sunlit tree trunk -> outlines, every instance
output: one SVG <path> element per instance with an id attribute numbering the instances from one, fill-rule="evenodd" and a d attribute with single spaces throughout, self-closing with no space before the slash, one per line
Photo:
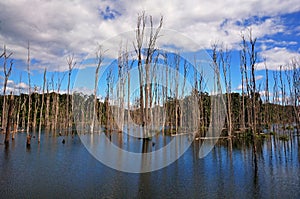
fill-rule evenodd
<path id="1" fill-rule="evenodd" d="M 28 108 L 27 125 L 27 131 L 26 129 L 27 135 L 27 146 L 30 146 L 30 141 L 31 137 L 29 133 L 30 129 L 31 119 L 30 120 L 31 112 L 31 86 L 30 69 L 30 46 L 28 41 L 28 46 L 27 51 L 28 49 L 27 65 L 28 81 Z"/>
<path id="2" fill-rule="evenodd" d="M 45 118 L 45 129 L 48 130 L 49 130 L 50 124 L 50 120 L 49 116 L 50 112 L 49 110 L 50 106 L 50 98 L 51 96 L 49 92 L 49 86 L 47 82 L 47 90 L 46 103 Z"/>
<path id="3" fill-rule="evenodd" d="M 2 116 L 2 129 L 5 129 L 6 121 L 6 111 L 7 113 L 6 106 L 6 91 L 8 80 L 11 74 L 12 70 L 13 63 L 11 59 L 10 61 L 10 65 L 7 69 L 7 63 L 9 59 L 12 54 L 13 53 L 11 53 L 7 55 L 6 48 L 5 44 L 4 47 L 3 52 L 0 56 L 0 58 L 4 57 L 3 64 L 4 79 L 3 92 L 3 99 Z"/>
<path id="4" fill-rule="evenodd" d="M 40 117 L 39 115 L 40 119 L 39 126 L 38 139 L 38 143 L 40 143 L 41 131 L 42 124 L 44 121 L 43 122 L 43 117 L 44 101 L 45 86 L 46 82 L 46 69 L 45 67 L 44 72 L 43 81 L 42 100 L 40 112 Z"/>
<path id="5" fill-rule="evenodd" d="M 38 108 L 40 99 L 39 98 L 39 92 L 37 87 L 35 87 L 34 90 L 34 107 L 33 118 L 33 122 L 32 127 L 35 133 L 36 129 L 37 121 Z"/>
<path id="6" fill-rule="evenodd" d="M 5 144 L 8 145 L 9 143 L 10 132 L 12 128 L 12 120 L 14 109 L 14 97 L 12 93 L 11 92 L 10 97 L 8 111 L 8 115 L 6 121 L 7 122 L 5 130 Z"/>
<path id="7" fill-rule="evenodd" d="M 220 64 L 222 67 L 224 80 L 226 92 L 227 104 L 227 126 L 228 136 L 230 137 L 232 134 L 233 127 L 232 126 L 232 119 L 231 100 L 231 77 L 230 72 L 231 74 L 230 67 L 230 56 L 228 51 L 226 48 L 225 53 L 222 48 L 219 50 L 220 60 Z"/>
<path id="8" fill-rule="evenodd" d="M 245 100 L 244 83 L 244 68 L 243 64 L 244 62 L 243 58 L 244 59 L 243 55 L 239 55 L 241 56 L 241 64 L 240 68 L 241 76 L 241 86 L 242 92 L 241 90 L 242 94 L 241 104 L 240 117 L 240 128 L 241 132 L 244 132 L 245 128 Z"/>
<path id="9" fill-rule="evenodd" d="M 156 51 L 155 46 L 161 27 L 162 27 L 163 17 L 161 17 L 159 25 L 154 32 L 152 17 L 150 15 L 149 19 L 150 25 L 150 29 L 149 36 L 145 37 L 145 32 L 146 18 L 144 11 L 142 14 L 138 16 L 136 34 L 136 44 L 134 45 L 136 54 L 137 55 L 139 75 L 140 91 L 140 115 L 142 120 L 141 124 L 143 128 L 147 132 L 143 132 L 144 136 L 148 137 L 147 124 L 149 119 L 150 97 L 150 92 L 152 92 L 150 89 L 150 74 L 149 74 L 154 52 Z M 143 44 L 145 38 L 147 39 L 146 44 L 146 49 L 143 49 Z M 145 54 L 144 65 L 143 63 L 143 50 L 145 50 Z M 144 82 L 146 83 L 144 86 Z M 144 76 L 145 73 L 145 78 Z"/>
<path id="10" fill-rule="evenodd" d="M 95 132 L 94 131 L 94 129 L 96 118 L 97 102 L 97 96 L 98 82 L 99 70 L 103 61 L 103 54 L 101 46 L 100 45 L 96 53 L 97 66 L 96 67 L 95 75 L 94 92 L 94 101 L 92 121 L 91 128 L 91 133 Z"/>
<path id="11" fill-rule="evenodd" d="M 283 82 L 283 74 L 282 65 L 280 65 L 279 76 L 280 85 L 281 99 L 281 103 L 280 118 L 281 124 L 283 128 L 285 125 L 285 118 L 284 113 L 285 109 L 284 105 L 285 107 L 285 84 Z M 283 130 L 285 130 L 284 127 Z"/>
<path id="12" fill-rule="evenodd" d="M 270 98 L 269 89 L 269 78 L 268 69 L 269 68 L 265 67 L 266 76 L 265 89 L 265 103 L 266 101 L 265 106 L 265 123 L 268 129 L 271 127 L 269 127 L 270 123 L 270 116 L 269 105 L 270 101 L 269 96 Z"/>
<path id="13" fill-rule="evenodd" d="M 70 113 L 69 109 L 70 103 L 70 84 L 72 72 L 76 64 L 76 62 L 74 60 L 74 55 L 70 56 L 67 57 L 68 71 L 68 77 L 67 94 L 66 111 L 66 131 L 68 136 L 70 124 Z"/>

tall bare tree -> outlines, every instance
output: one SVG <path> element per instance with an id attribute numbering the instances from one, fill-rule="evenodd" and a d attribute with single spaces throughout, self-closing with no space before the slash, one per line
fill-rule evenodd
<path id="1" fill-rule="evenodd" d="M 47 80 L 47 89 L 46 87 L 47 91 L 46 100 L 46 104 L 45 119 L 45 126 L 46 130 L 49 130 L 50 124 L 50 117 L 49 119 L 50 109 L 49 111 L 50 107 L 50 96 L 51 96 L 49 92 L 49 83 Z"/>
<path id="2" fill-rule="evenodd" d="M 225 49 L 225 53 L 221 46 L 221 49 L 219 50 L 220 58 L 219 65 L 223 66 L 222 67 L 223 74 L 226 92 L 227 104 L 227 124 L 228 136 L 231 136 L 232 134 L 233 127 L 232 124 L 232 118 L 231 99 L 231 73 L 230 54 L 228 50 L 229 49 Z"/>
<path id="3" fill-rule="evenodd" d="M 6 47 L 4 44 L 3 52 L 0 56 L 1 59 L 3 56 L 3 67 L 4 77 L 3 94 L 3 99 L 2 116 L 2 129 L 4 129 L 6 124 L 6 111 L 7 113 L 6 106 L 6 92 L 8 80 L 11 74 L 13 65 L 13 61 L 11 58 L 10 63 L 10 64 L 8 68 L 7 67 L 7 61 L 8 63 L 10 56 L 13 54 L 11 53 L 7 54 Z"/>
<path id="4" fill-rule="evenodd" d="M 27 49 L 28 53 L 27 60 L 27 65 L 28 81 L 28 107 L 27 124 L 27 131 L 26 129 L 27 135 L 27 146 L 30 146 L 30 141 L 31 135 L 29 134 L 31 121 L 30 120 L 31 116 L 30 118 L 31 112 L 31 84 L 30 67 L 30 45 L 28 41 L 28 45 Z"/>
<path id="5" fill-rule="evenodd" d="M 69 123 L 70 118 L 69 113 L 70 115 L 69 108 L 70 104 L 69 100 L 70 102 L 69 96 L 70 98 L 70 84 L 72 72 L 76 64 L 76 62 L 74 60 L 74 55 L 71 55 L 67 57 L 68 71 L 68 78 L 67 95 L 66 112 L 66 131 L 68 136 L 68 134 L 70 125 L 70 121 Z"/>
<path id="6" fill-rule="evenodd" d="M 38 143 L 40 143 L 41 131 L 42 124 L 43 120 L 43 116 L 44 102 L 45 85 L 46 83 L 46 75 L 47 71 L 45 67 L 44 71 L 43 80 L 42 96 L 42 102 L 40 112 L 40 119 L 39 126 L 38 139 Z"/>
<path id="7" fill-rule="evenodd" d="M 153 60 L 153 56 L 156 50 L 155 46 L 158 36 L 159 38 L 159 33 L 162 27 L 163 21 L 163 17 L 161 17 L 158 27 L 154 31 L 152 16 L 149 17 L 150 29 L 149 35 L 145 36 L 145 29 L 147 18 L 144 12 L 138 16 L 136 34 L 136 42 L 134 46 L 137 57 L 139 74 L 140 92 L 140 115 L 142 118 L 142 126 L 147 128 L 147 123 L 149 119 L 150 97 L 150 92 L 152 92 L 150 89 L 150 68 Z M 144 44 L 144 39 L 147 39 L 145 46 Z M 143 61 L 143 55 L 145 55 L 144 64 Z M 148 133 L 147 131 L 144 135 Z M 145 86 L 144 84 L 145 81 Z"/>
<path id="8" fill-rule="evenodd" d="M 91 128 L 91 133 L 95 132 L 94 131 L 94 129 L 96 118 L 97 104 L 97 94 L 98 86 L 99 70 L 103 61 L 103 51 L 101 46 L 99 46 L 96 52 L 96 68 L 95 75 L 94 92 L 94 97 L 93 102 L 94 100 L 93 112 Z"/>

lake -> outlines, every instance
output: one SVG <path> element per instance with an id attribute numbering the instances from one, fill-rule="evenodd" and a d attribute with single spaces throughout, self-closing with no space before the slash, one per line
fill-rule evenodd
<path id="1" fill-rule="evenodd" d="M 258 170 L 254 169 L 251 143 L 243 139 L 233 139 L 231 143 L 226 139 L 219 140 L 218 144 L 213 149 L 206 157 L 199 159 L 198 152 L 201 141 L 194 141 L 184 154 L 177 160 L 165 168 L 152 172 L 139 174 L 127 173 L 112 169 L 99 162 L 87 151 L 78 135 L 65 137 L 65 144 L 61 144 L 63 137 L 58 137 L 48 133 L 42 133 L 40 146 L 36 138 L 32 138 L 31 149 L 26 149 L 26 134 L 18 133 L 14 142 L 10 142 L 8 149 L 3 145 L 4 135 L 0 134 L 0 198 L 300 198 L 300 136 L 292 135 L 289 141 L 283 141 L 271 136 L 259 142 L 258 147 Z"/>

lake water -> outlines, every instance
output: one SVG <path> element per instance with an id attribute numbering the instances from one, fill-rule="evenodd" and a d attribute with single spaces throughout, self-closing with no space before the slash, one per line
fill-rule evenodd
<path id="1" fill-rule="evenodd" d="M 292 135 L 290 140 L 286 142 L 268 137 L 258 145 L 258 171 L 254 169 L 251 145 L 243 139 L 233 139 L 232 144 L 227 140 L 221 140 L 207 156 L 201 159 L 198 158 L 199 145 L 201 141 L 194 141 L 185 153 L 177 161 L 165 168 L 152 172 L 140 174 L 125 173 L 110 168 L 97 161 L 86 149 L 78 136 L 70 137 L 65 137 L 66 143 L 62 144 L 63 137 L 57 137 L 47 133 L 42 134 L 40 146 L 37 142 L 37 138 L 33 138 L 30 149 L 25 148 L 26 134 L 22 133 L 16 135 L 15 141 L 10 143 L 8 149 L 0 143 L 0 198 L 300 198 L 300 138 Z M 4 135 L 0 134 L 0 139 L 3 144 Z"/>

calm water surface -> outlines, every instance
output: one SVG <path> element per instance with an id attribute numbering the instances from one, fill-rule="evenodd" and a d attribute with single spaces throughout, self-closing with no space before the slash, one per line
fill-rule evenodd
<path id="1" fill-rule="evenodd" d="M 10 143 L 8 149 L 3 145 L 4 135 L 0 134 L 0 198 L 300 198 L 300 137 L 292 136 L 289 142 L 285 142 L 272 138 L 266 138 L 258 147 L 258 169 L 255 173 L 251 146 L 243 140 L 234 139 L 231 144 L 228 140 L 221 140 L 204 159 L 198 159 L 199 141 L 195 141 L 183 155 L 177 161 L 165 168 L 151 173 L 138 174 L 124 173 L 107 167 L 98 161 L 86 150 L 79 137 L 66 137 L 66 143 L 62 144 L 62 137 L 56 137 L 46 133 L 42 135 L 41 144 L 37 144 L 37 138 L 33 138 L 30 150 L 25 147 L 26 135 L 21 133 L 16 136 L 15 141 Z M 135 148 L 131 150 L 139 150 L 139 146 Z"/>

